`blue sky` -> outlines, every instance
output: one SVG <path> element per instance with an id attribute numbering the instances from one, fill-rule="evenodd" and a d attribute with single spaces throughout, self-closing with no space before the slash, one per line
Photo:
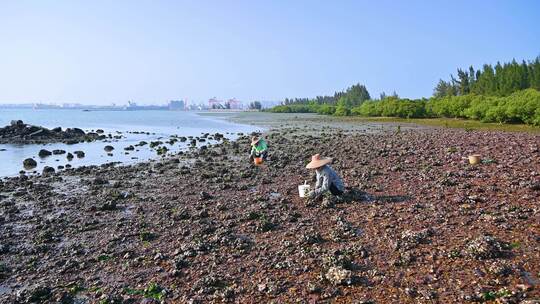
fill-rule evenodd
<path id="1" fill-rule="evenodd" d="M 10 1 L 2 0 L 0 4 L 0 103 L 37 102 L 76 102 L 96 104 L 123 103 L 132 100 L 142 103 L 163 103 L 171 99 L 186 98 L 197 101 L 204 101 L 213 96 L 246 100 L 278 100 L 287 97 L 309 97 L 332 93 L 356 83 L 365 83 L 373 97 L 383 91 L 390 93 L 395 90 L 400 96 L 414 98 L 431 95 L 438 78 L 446 79 L 459 67 L 478 66 L 499 61 L 533 59 L 540 54 L 540 1 L 315 1 Z"/>

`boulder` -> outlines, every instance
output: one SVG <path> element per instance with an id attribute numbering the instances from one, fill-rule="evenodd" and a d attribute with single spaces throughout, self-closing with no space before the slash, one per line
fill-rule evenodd
<path id="1" fill-rule="evenodd" d="M 113 151 L 114 149 L 114 147 L 110 145 L 108 145 L 104 147 L 104 150 L 107 152 Z"/>
<path id="2" fill-rule="evenodd" d="M 73 153 L 79 158 L 83 158 L 85 157 L 85 153 L 82 151 L 74 151 Z"/>
<path id="3" fill-rule="evenodd" d="M 51 174 L 54 174 L 55 173 L 55 169 L 54 168 L 49 166 L 46 166 L 43 168 L 42 175 L 47 176 Z"/>
<path id="4" fill-rule="evenodd" d="M 11 126 L 15 127 L 19 127 L 24 126 L 24 122 L 21 120 L 12 120 L 11 122 Z"/>
<path id="5" fill-rule="evenodd" d="M 37 166 L 37 162 L 33 159 L 32 158 L 28 158 L 23 161 L 23 166 L 26 168 L 33 168 Z"/>
<path id="6" fill-rule="evenodd" d="M 38 153 L 38 156 L 41 157 L 46 157 L 52 155 L 52 152 L 49 151 L 45 149 L 41 149 Z"/>
<path id="7" fill-rule="evenodd" d="M 78 128 L 70 128 L 66 129 L 66 132 L 72 134 L 82 136 L 86 134 L 82 129 Z"/>
<path id="8" fill-rule="evenodd" d="M 52 154 L 56 155 L 65 154 L 66 152 L 65 150 L 57 149 L 56 149 L 52 151 Z"/>

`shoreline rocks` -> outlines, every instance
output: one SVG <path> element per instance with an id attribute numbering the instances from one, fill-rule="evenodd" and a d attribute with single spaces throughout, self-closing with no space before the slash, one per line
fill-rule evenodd
<path id="1" fill-rule="evenodd" d="M 22 120 L 13 120 L 11 124 L 0 129 L 0 144 L 36 144 L 60 142 L 68 144 L 73 144 L 81 142 L 98 140 L 105 137 L 96 133 L 85 133 L 82 129 L 76 128 L 68 128 L 64 131 L 59 127 L 48 129 L 43 127 L 25 124 Z"/>

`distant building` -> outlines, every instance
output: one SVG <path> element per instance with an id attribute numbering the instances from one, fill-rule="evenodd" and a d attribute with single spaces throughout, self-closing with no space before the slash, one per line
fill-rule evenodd
<path id="1" fill-rule="evenodd" d="M 168 105 L 168 109 L 171 110 L 185 110 L 186 106 L 185 102 L 182 100 L 171 100 Z"/>
<path id="2" fill-rule="evenodd" d="M 236 98 L 232 98 L 227 101 L 226 108 L 235 110 L 239 110 L 242 109 L 242 103 L 238 100 Z"/>
<path id="3" fill-rule="evenodd" d="M 222 103 L 222 102 L 223 101 L 216 99 L 216 97 L 212 97 L 214 98 L 209 99 L 208 104 L 209 109 L 224 109 L 225 107 Z"/>

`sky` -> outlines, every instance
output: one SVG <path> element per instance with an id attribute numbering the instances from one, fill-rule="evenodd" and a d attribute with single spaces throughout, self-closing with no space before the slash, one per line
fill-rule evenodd
<path id="1" fill-rule="evenodd" d="M 365 84 L 372 96 L 395 91 L 402 97 L 415 98 L 430 97 L 439 78 L 446 79 L 459 68 L 513 60 L 531 60 L 540 55 L 540 0 L 500 1 L 496 0 L 458 1 L 429 0 L 419 1 L 322 1 L 312 0 L 234 1 L 136 1 L 66 0 L 48 1 L 0 0 L 0 103 L 46 102 L 51 103 L 77 102 L 87 104 L 124 104 L 129 100 L 144 104 L 162 104 L 174 98 L 202 102 L 214 96 L 220 99 L 236 98 L 243 101 L 262 100 L 281 100 L 287 97 L 311 97 L 331 94 L 357 83 Z"/>

